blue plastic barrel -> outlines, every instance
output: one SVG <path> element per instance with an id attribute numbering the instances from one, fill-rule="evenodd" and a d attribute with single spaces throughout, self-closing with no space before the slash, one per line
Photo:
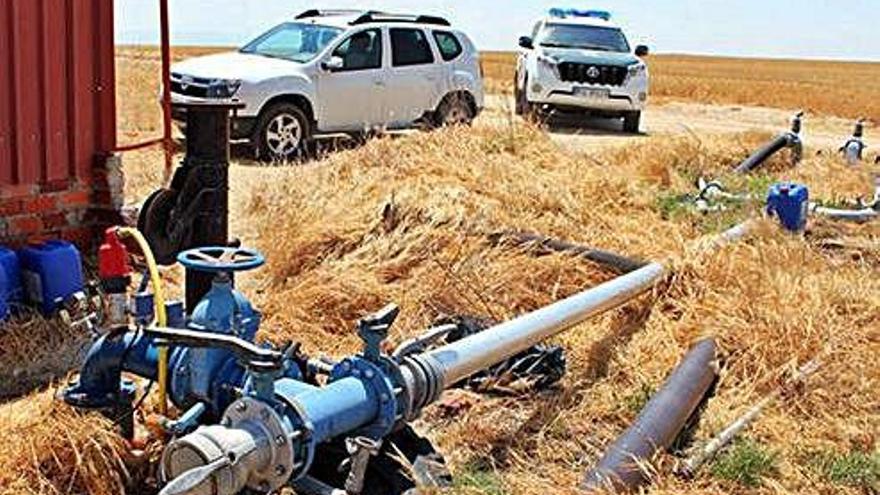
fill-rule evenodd
<path id="1" fill-rule="evenodd" d="M 11 249 L 0 246 L 0 270 L 5 271 L 6 281 L 6 285 L 3 292 L 6 296 L 6 301 L 9 306 L 22 303 L 24 298 L 24 293 L 21 278 L 21 269 L 19 259 L 17 253 Z"/>
<path id="2" fill-rule="evenodd" d="M 46 315 L 50 315 L 60 308 L 63 303 L 76 293 L 82 291 L 84 287 L 84 280 L 81 257 L 79 252 L 73 244 L 63 241 L 49 241 L 31 246 L 22 249 L 19 253 L 22 271 L 22 277 L 28 302 L 36 306 Z"/>
<path id="3" fill-rule="evenodd" d="M 9 315 L 9 307 L 7 298 L 8 290 L 8 281 L 4 270 L 0 268 L 0 322 L 4 321 Z"/>
<path id="4" fill-rule="evenodd" d="M 777 183 L 770 188 L 767 201 L 767 211 L 769 215 L 777 217 L 784 228 L 793 232 L 802 232 L 806 226 L 809 209 L 809 192 L 806 186 L 793 183 Z"/>

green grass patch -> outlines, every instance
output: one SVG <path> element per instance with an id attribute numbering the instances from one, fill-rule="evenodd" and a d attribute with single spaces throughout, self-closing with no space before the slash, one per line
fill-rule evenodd
<path id="1" fill-rule="evenodd" d="M 812 464 L 826 481 L 838 485 L 860 488 L 872 493 L 880 492 L 880 451 L 872 454 L 860 452 L 838 453 L 825 452 L 820 454 L 815 457 Z"/>
<path id="2" fill-rule="evenodd" d="M 693 207 L 693 202 L 695 198 L 691 195 L 687 194 L 663 194 L 658 197 L 656 201 L 656 207 L 659 211 L 665 220 L 673 220 L 685 215 L 691 214 Z"/>
<path id="3" fill-rule="evenodd" d="M 506 495 L 507 493 L 500 478 L 490 467 L 478 462 L 472 462 L 465 465 L 454 477 L 454 488 L 470 493 L 478 493 L 488 495 Z"/>
<path id="4" fill-rule="evenodd" d="M 761 485 L 763 479 L 776 473 L 777 469 L 776 464 L 777 458 L 776 454 L 771 452 L 765 447 L 751 440 L 742 440 L 735 443 L 712 463 L 710 470 L 711 474 L 718 478 L 738 483 L 748 487 L 756 487 Z"/>
<path id="5" fill-rule="evenodd" d="M 656 388 L 647 383 L 642 383 L 639 388 L 639 389 L 625 397 L 623 403 L 627 411 L 633 414 L 638 414 L 646 405 L 656 391 Z"/>

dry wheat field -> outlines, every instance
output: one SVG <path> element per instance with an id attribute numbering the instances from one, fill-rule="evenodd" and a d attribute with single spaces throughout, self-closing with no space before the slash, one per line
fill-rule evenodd
<path id="1" fill-rule="evenodd" d="M 763 194 L 774 180 L 795 180 L 809 185 L 814 198 L 841 206 L 872 193 L 872 165 L 850 168 L 836 154 L 808 146 L 803 163 L 794 170 L 782 156 L 749 177 L 733 176 L 731 168 L 772 135 L 764 130 L 717 132 L 707 129 L 633 137 L 613 145 L 576 145 L 513 117 L 504 105 L 489 109 L 473 127 L 382 138 L 302 164 L 281 167 L 261 165 L 237 155 L 231 171 L 232 230 L 246 243 L 264 251 L 270 262 L 241 283 L 266 318 L 259 337 L 273 341 L 296 340 L 311 354 L 344 355 L 360 348 L 353 327 L 359 317 L 393 301 L 403 309 L 390 339 L 399 343 L 445 315 L 467 314 L 505 320 L 614 277 L 602 267 L 563 255 L 536 257 L 524 250 L 487 243 L 489 234 L 511 230 L 531 231 L 668 264 L 674 273 L 655 292 L 570 330 L 553 340 L 566 348 L 569 371 L 555 389 L 511 396 L 452 391 L 441 406 L 430 408 L 416 426 L 444 452 L 456 482 L 438 493 L 477 495 L 571 493 L 612 440 L 627 427 L 695 340 L 715 335 L 722 350 L 720 381 L 687 442 L 653 461 L 648 494 L 873 494 L 880 486 L 880 224 L 851 225 L 813 218 L 805 237 L 787 235 L 766 219 L 751 239 L 710 252 L 694 250 L 694 242 L 762 212 L 759 204 L 735 204 L 717 214 L 699 214 L 682 201 L 699 177 L 719 179 L 733 190 Z M 158 444 L 125 445 L 102 418 L 76 413 L 52 398 L 58 384 L 47 383 L 22 397 L 0 404 L 0 495 L 103 495 L 152 492 Z M 863 115 L 880 122 L 880 65 L 767 62 L 659 57 L 652 59 L 659 108 L 679 101 L 807 109 L 814 115 L 848 118 Z M 152 48 L 125 48 L 118 52 L 121 141 L 151 137 L 160 129 L 155 99 L 158 63 Z M 818 355 L 823 365 L 799 390 L 772 406 L 727 450 L 690 481 L 672 473 L 689 449 L 706 441 L 777 386 L 780 379 Z M 162 181 L 162 154 L 149 150 L 125 156 L 128 200 L 135 202 Z M 487 54 L 484 63 L 494 91 L 503 94 L 512 69 L 510 55 Z M 37 348 L 11 339 L 15 326 L 0 329 L 0 361 L 27 361 Z M 54 331 L 52 325 L 29 326 L 33 335 Z M 757 84 L 751 89 L 740 88 L 744 75 Z M 180 275 L 172 270 L 164 275 L 172 282 Z M 806 67 L 824 68 L 812 76 Z"/>

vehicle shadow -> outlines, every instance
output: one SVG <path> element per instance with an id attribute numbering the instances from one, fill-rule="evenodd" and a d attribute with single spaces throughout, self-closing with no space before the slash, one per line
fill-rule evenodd
<path id="1" fill-rule="evenodd" d="M 335 153 L 359 148 L 367 144 L 372 136 L 335 136 L 327 138 L 322 138 L 311 142 L 303 155 L 294 160 L 280 161 L 262 160 L 258 159 L 253 146 L 248 141 L 239 141 L 231 143 L 230 149 L 231 159 L 238 165 L 253 167 L 272 167 L 301 166 L 320 161 Z"/>
<path id="2" fill-rule="evenodd" d="M 624 137 L 628 136 L 635 137 L 645 137 L 649 134 L 643 131 L 635 134 L 623 131 L 623 122 L 619 119 L 614 119 L 591 117 L 573 114 L 555 114 L 545 118 L 542 124 L 551 134 L 570 135 L 609 136 Z"/>

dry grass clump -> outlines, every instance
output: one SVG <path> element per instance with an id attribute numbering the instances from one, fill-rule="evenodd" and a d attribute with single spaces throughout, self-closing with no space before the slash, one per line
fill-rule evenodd
<path id="1" fill-rule="evenodd" d="M 68 368 L 73 367 L 79 362 L 83 354 L 83 348 L 88 340 L 88 336 L 59 322 L 48 320 L 38 315 L 29 315 L 15 318 L 0 325 L 0 374 L 3 378 L 0 388 L 0 400 L 36 389 L 55 379 L 63 378 Z"/>
<path id="2" fill-rule="evenodd" d="M 120 439 L 110 431 L 108 422 L 98 416 L 78 414 L 52 396 L 52 392 L 45 392 L 0 406 L 0 495 L 115 495 L 124 493 L 126 484 L 125 447 Z"/>
<path id="3" fill-rule="evenodd" d="M 608 278 L 609 274 L 586 263 L 573 263 L 564 257 L 534 258 L 517 249 L 489 246 L 488 235 L 509 230 L 537 231 L 646 258 L 677 250 L 690 233 L 660 218 L 644 185 L 635 184 L 617 169 L 602 167 L 582 156 L 567 156 L 537 129 L 522 127 L 482 127 L 372 142 L 360 150 L 342 153 L 323 162 L 321 167 L 294 168 L 275 178 L 275 185 L 254 193 L 249 210 L 257 218 L 272 218 L 263 223 L 256 240 L 269 259 L 263 307 L 271 317 L 267 326 L 273 335 L 298 336 L 325 342 L 322 334 L 331 334 L 337 343 L 354 343 L 351 327 L 356 318 L 393 300 L 403 305 L 404 319 L 398 330 L 412 332 L 425 327 L 438 316 L 451 313 L 467 313 L 503 319 L 547 303 Z"/>

